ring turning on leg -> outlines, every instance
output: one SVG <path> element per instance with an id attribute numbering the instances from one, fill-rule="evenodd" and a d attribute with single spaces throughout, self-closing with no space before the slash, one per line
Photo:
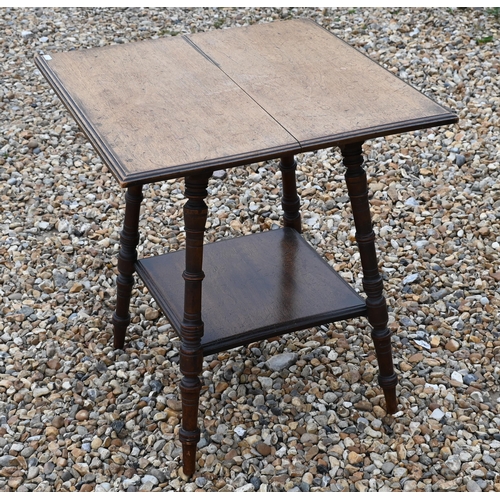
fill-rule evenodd
<path id="1" fill-rule="evenodd" d="M 198 416 L 199 398 L 201 387 L 199 376 L 202 370 L 203 354 L 201 343 L 204 327 L 201 315 L 202 287 L 202 282 L 204 275 L 202 268 L 203 258 L 203 242 L 205 225 L 207 218 L 207 207 L 203 199 L 207 196 L 207 189 L 209 174 L 203 174 L 195 176 L 190 176 L 185 179 L 187 202 L 184 206 L 184 216 L 186 236 L 186 265 L 183 277 L 185 282 L 184 311 L 181 327 L 180 369 L 183 376 L 180 386 L 182 402 L 182 426 L 180 434 L 183 450 L 183 470 L 188 477 L 194 473 L 196 465 L 196 448 L 201 435 L 197 424 Z"/>
<path id="2" fill-rule="evenodd" d="M 142 186 L 131 186 L 127 191 L 125 198 L 126 202 L 124 226 L 120 236 L 120 243 L 121 245 L 118 258 L 118 270 L 119 274 L 116 281 L 117 289 L 117 298 L 115 311 L 112 318 L 112 322 L 114 326 L 114 347 L 118 349 L 122 349 L 124 345 L 127 327 L 130 325 L 130 316 L 129 309 L 132 290 L 134 283 L 134 271 L 137 254 L 136 248 L 139 241 L 139 233 L 138 229 L 140 210 L 140 206 L 143 198 L 142 191 Z"/>
<path id="3" fill-rule="evenodd" d="M 397 409 L 397 400 L 396 393 L 397 377 L 394 371 L 391 347 L 391 333 L 388 327 L 388 315 L 386 302 L 383 293 L 383 282 L 379 272 L 375 246 L 375 235 L 373 231 L 369 205 L 366 173 L 363 168 L 362 142 L 345 145 L 341 147 L 343 162 L 347 170 L 345 176 L 352 208 L 356 229 L 356 239 L 359 249 L 363 272 L 363 287 L 367 296 L 366 303 L 369 321 L 373 328 L 372 335 L 378 361 L 380 373 L 378 380 L 384 392 L 388 413 L 395 413 Z"/>

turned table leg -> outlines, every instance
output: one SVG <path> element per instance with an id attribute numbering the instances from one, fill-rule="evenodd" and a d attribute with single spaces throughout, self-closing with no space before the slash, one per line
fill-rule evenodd
<path id="1" fill-rule="evenodd" d="M 203 242 L 205 225 L 207 217 L 207 206 L 203 200 L 207 195 L 207 189 L 209 174 L 196 175 L 185 178 L 185 193 L 188 200 L 184 206 L 184 216 L 186 236 L 186 265 L 183 277 L 185 281 L 184 312 L 181 328 L 180 369 L 183 376 L 180 385 L 182 404 L 182 427 L 180 431 L 180 438 L 183 449 L 183 470 L 188 477 L 194 473 L 196 465 L 196 447 L 201 435 L 197 424 L 198 418 L 199 397 L 201 388 L 199 376 L 202 370 L 203 354 L 201 343 L 204 330 L 204 326 L 201 315 L 202 285 L 204 274 L 202 270 L 203 258 Z"/>
<path id="2" fill-rule="evenodd" d="M 300 199 L 297 193 L 296 184 L 296 168 L 297 164 L 293 155 L 288 155 L 281 158 L 279 167 L 282 173 L 282 184 L 283 188 L 282 193 L 282 205 L 284 212 L 284 226 L 293 228 L 300 233 L 302 232 L 301 223 L 301 216 L 299 211 L 300 207 Z"/>
<path id="3" fill-rule="evenodd" d="M 117 295 L 116 308 L 112 318 L 112 322 L 114 326 L 114 347 L 118 349 L 122 349 L 124 345 L 127 327 L 130 323 L 130 316 L 129 309 L 132 290 L 134 283 L 134 271 L 137 254 L 136 248 L 139 241 L 139 233 L 138 229 L 140 210 L 140 206 L 143 198 L 142 191 L 142 186 L 133 186 L 128 188 L 125 198 L 126 202 L 124 225 L 120 237 L 120 249 L 118 259 L 118 270 L 119 274 L 116 281 L 117 289 Z"/>
<path id="4" fill-rule="evenodd" d="M 388 314 L 386 302 L 383 293 L 383 280 L 379 273 L 375 245 L 375 235 L 373 231 L 369 204 L 366 174 L 363 168 L 362 142 L 345 145 L 341 147 L 343 162 L 347 170 L 345 176 L 352 208 L 356 229 L 356 239 L 359 249 L 363 272 L 363 287 L 367 296 L 366 303 L 369 321 L 373 328 L 372 334 L 379 366 L 380 374 L 378 378 L 385 395 L 387 409 L 388 413 L 395 413 L 397 409 L 397 400 L 396 393 L 397 377 L 394 371 L 391 348 L 391 333 L 388 327 Z"/>

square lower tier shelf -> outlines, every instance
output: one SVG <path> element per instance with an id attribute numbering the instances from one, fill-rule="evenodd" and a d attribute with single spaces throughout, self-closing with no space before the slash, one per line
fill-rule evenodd
<path id="1" fill-rule="evenodd" d="M 202 286 L 202 319 L 204 323 L 203 350 L 205 355 L 263 340 L 267 338 L 340 320 L 366 315 L 365 301 L 340 277 L 294 229 L 283 228 L 204 245 L 203 268 L 205 275 Z M 183 316 L 184 298 L 184 282 L 182 275 L 185 268 L 185 251 L 179 251 L 137 260 L 136 271 L 178 334 Z"/>

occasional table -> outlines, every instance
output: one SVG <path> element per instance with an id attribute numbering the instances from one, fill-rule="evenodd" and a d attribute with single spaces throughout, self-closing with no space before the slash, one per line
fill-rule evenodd
<path id="1" fill-rule="evenodd" d="M 431 100 L 311 20 L 299 19 L 69 52 L 38 56 L 35 62 L 126 193 L 126 207 L 118 260 L 117 301 L 113 319 L 115 348 L 122 348 L 130 321 L 129 306 L 136 271 L 181 338 L 180 363 L 181 374 L 183 467 L 186 475 L 193 475 L 196 463 L 196 447 L 199 440 L 198 411 L 203 356 L 297 330 L 360 316 L 368 316 L 380 371 L 378 379 L 385 396 L 387 412 L 395 413 L 397 377 L 393 367 L 387 309 L 378 267 L 361 146 L 367 139 L 458 122 L 456 115 Z M 334 146 L 341 149 L 363 271 L 363 288 L 366 299 L 357 294 L 301 237 L 300 202 L 295 183 L 296 154 Z M 277 158 L 281 159 L 283 228 L 203 245 L 207 211 L 207 185 L 213 171 Z M 138 224 L 143 184 L 185 177 L 185 250 L 137 260 Z"/>

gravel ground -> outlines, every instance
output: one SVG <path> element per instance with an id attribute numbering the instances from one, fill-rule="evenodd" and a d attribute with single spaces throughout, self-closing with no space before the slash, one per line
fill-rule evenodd
<path id="1" fill-rule="evenodd" d="M 500 160 L 499 120 L 500 22 L 492 9 L 209 9 L 94 9 L 0 9 L 0 116 L 0 232 L 0 491 L 500 491 L 500 340 L 499 336 Z M 124 208 L 123 192 L 35 67 L 33 55 L 290 18 L 310 17 L 460 116 L 460 124 L 369 141 L 365 147 L 379 251 L 394 338 L 394 358 L 399 377 L 400 412 L 393 416 L 385 414 L 382 393 L 376 383 L 377 364 L 365 319 L 327 325 L 205 358 L 201 401 L 202 431 L 196 475 L 188 481 L 181 471 L 179 434 L 179 340 L 140 282 L 132 298 L 133 319 L 125 351 L 113 350 L 111 341 L 118 243 Z M 361 289 L 360 265 L 338 151 L 329 149 L 299 156 L 298 179 L 306 239 L 356 288 Z M 281 178 L 275 161 L 229 170 L 226 178 L 210 180 L 208 242 L 274 227 L 282 215 L 277 199 Z M 140 255 L 158 254 L 183 247 L 183 182 L 173 181 L 146 186 L 141 227 Z"/>

